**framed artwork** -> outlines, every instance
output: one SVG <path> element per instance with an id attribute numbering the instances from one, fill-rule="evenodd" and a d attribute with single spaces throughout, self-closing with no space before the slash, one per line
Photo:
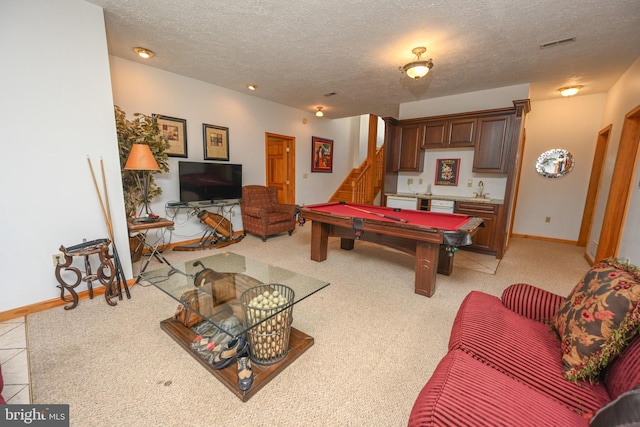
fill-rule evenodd
<path id="1" fill-rule="evenodd" d="M 152 116 L 159 126 L 162 134 L 169 142 L 170 146 L 165 152 L 169 157 L 188 157 L 187 152 L 187 135 L 186 120 L 157 114 L 153 114 Z"/>
<path id="2" fill-rule="evenodd" d="M 457 186 L 458 182 L 460 163 L 460 159 L 437 159 L 436 168 L 435 185 L 440 185 Z"/>
<path id="3" fill-rule="evenodd" d="M 217 126 L 207 124 L 203 124 L 204 160 L 222 160 L 229 161 L 229 128 Z"/>
<path id="4" fill-rule="evenodd" d="M 311 172 L 332 172 L 333 158 L 333 140 L 312 136 L 312 159 Z"/>

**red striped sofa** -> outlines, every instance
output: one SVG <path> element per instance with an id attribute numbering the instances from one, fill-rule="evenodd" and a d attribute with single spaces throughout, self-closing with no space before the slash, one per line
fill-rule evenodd
<path id="1" fill-rule="evenodd" d="M 1 365 L 0 368 L 0 404 L 5 404 L 6 402 L 3 397 L 2 394 L 4 384 L 3 382 L 3 378 L 1 370 Z"/>
<path id="2" fill-rule="evenodd" d="M 440 362 L 432 376 L 419 394 L 410 415 L 408 426 L 589 426 L 589 421 L 598 410 L 626 392 L 640 386 L 640 338 L 637 334 L 623 352 L 609 364 L 596 385 L 585 381 L 573 382 L 564 378 L 560 340 L 546 320 L 551 319 L 565 298 L 527 284 L 515 284 L 506 289 L 501 299 L 481 292 L 471 292 L 462 303 L 452 328 L 447 354 Z"/>

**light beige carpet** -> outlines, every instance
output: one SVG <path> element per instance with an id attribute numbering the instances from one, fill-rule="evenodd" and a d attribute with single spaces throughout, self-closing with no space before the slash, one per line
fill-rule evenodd
<path id="1" fill-rule="evenodd" d="M 566 295 L 589 267 L 583 256 L 583 249 L 575 246 L 512 238 L 511 245 L 495 274 L 480 273 L 457 265 L 450 277 L 438 275 L 436 295 L 428 298 L 414 294 L 414 258 L 383 247 L 359 241 L 353 251 L 340 251 L 338 239 L 330 239 L 328 260 L 319 264 L 310 260 L 310 229 L 308 225 L 297 229 L 293 236 L 279 235 L 264 242 L 250 234 L 240 243 L 209 252 L 167 252 L 169 260 L 184 260 L 224 251 L 231 251 L 304 274 L 327 280 L 332 284 L 294 307 L 294 326 L 315 338 L 315 345 L 247 402 L 243 403 L 212 376 L 160 329 L 159 321 L 172 316 L 176 302 L 152 286 L 134 286 L 131 300 L 119 301 L 116 307 L 108 307 L 102 298 L 81 301 L 76 309 L 67 312 L 61 307 L 27 316 L 28 336 L 34 404 L 70 403 L 71 425 L 82 426 L 399 426 L 406 425 L 414 400 L 446 351 L 450 329 L 459 304 L 470 291 L 479 290 L 498 296 L 510 283 L 527 282 Z M 159 268 L 160 264 L 153 260 L 149 268 Z"/>

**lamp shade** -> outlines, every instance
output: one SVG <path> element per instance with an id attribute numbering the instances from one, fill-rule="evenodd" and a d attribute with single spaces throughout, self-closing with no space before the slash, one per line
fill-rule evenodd
<path id="1" fill-rule="evenodd" d="M 432 59 L 426 60 L 421 60 L 421 55 L 427 51 L 426 47 L 417 47 L 412 50 L 412 52 L 416 57 L 414 61 L 406 64 L 402 67 L 399 68 L 409 77 L 416 80 L 421 78 L 427 75 L 429 71 L 433 66 Z"/>
<path id="2" fill-rule="evenodd" d="M 144 144 L 133 144 L 128 158 L 124 168 L 126 170 L 137 170 L 158 171 L 160 168 L 149 146 Z"/>
<path id="3" fill-rule="evenodd" d="M 421 78 L 427 75 L 430 69 L 434 65 L 429 61 L 417 61 L 407 64 L 403 67 L 408 77 L 415 79 Z"/>

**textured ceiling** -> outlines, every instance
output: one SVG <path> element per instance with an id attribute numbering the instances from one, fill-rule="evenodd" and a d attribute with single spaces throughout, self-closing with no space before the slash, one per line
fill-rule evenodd
<path id="1" fill-rule="evenodd" d="M 88 0 L 104 8 L 110 54 L 182 75 L 307 111 L 323 105 L 326 118 L 338 118 L 370 113 L 381 116 L 398 116 L 398 104 L 415 101 L 530 82 L 532 101 L 558 97 L 557 89 L 568 84 L 582 84 L 584 88 L 581 94 L 605 93 L 640 54 L 640 0 L 533 0 L 526 2 L 507 0 L 275 0 L 268 1 L 169 0 Z M 425 78 L 414 82 L 397 69 L 414 58 L 411 49 L 425 45 L 428 49 L 423 59 L 433 58 L 434 67 Z M 139 59 L 132 50 L 136 45 L 151 49 L 157 55 L 146 61 Z M 540 44 L 575 37 L 575 42 L 542 49 Z M 250 92 L 245 88 L 250 83 L 258 85 L 258 90 Z"/>

